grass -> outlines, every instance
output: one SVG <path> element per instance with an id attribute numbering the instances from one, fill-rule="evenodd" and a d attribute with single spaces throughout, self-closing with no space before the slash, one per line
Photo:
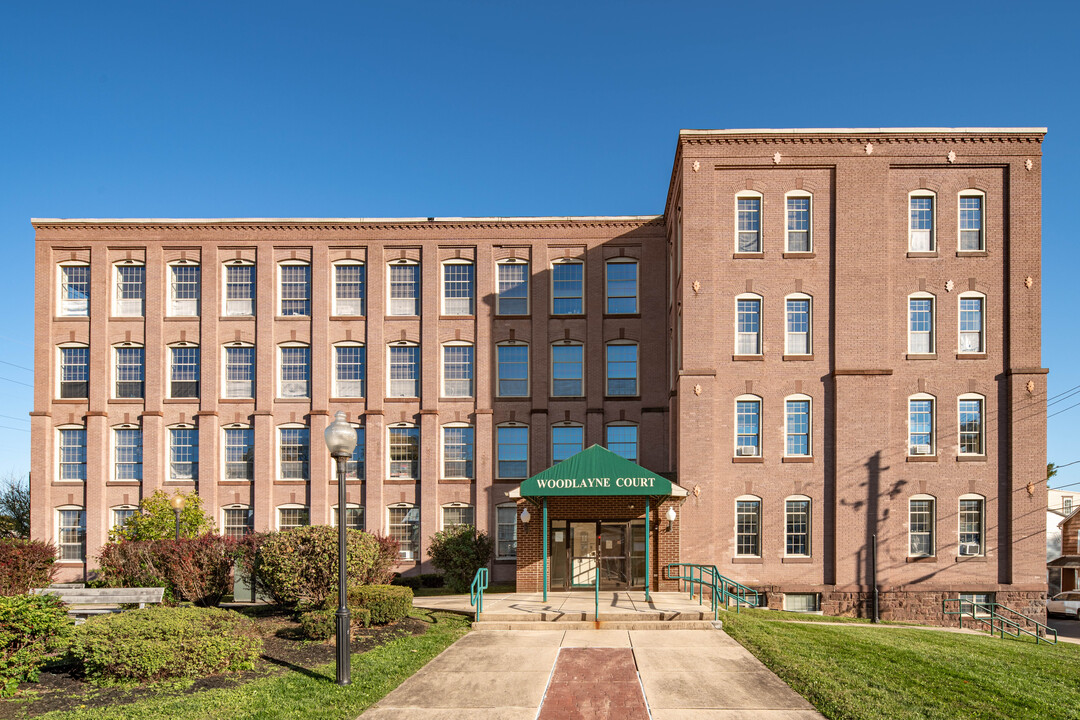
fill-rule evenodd
<path id="1" fill-rule="evenodd" d="M 413 610 L 413 616 L 431 623 L 425 634 L 400 638 L 362 654 L 352 656 L 351 672 L 352 684 L 343 688 L 335 685 L 335 667 L 333 663 L 310 670 L 295 668 L 282 675 L 260 679 L 232 688 L 210 690 L 187 695 L 173 695 L 148 699 L 125 705 L 46 714 L 38 717 L 50 720 L 143 720 L 147 718 L 168 718 L 172 720 L 216 720 L 220 718 L 259 720 L 302 718 L 308 720 L 352 719 L 396 687 L 469 630 L 469 621 L 461 615 Z"/>
<path id="2" fill-rule="evenodd" d="M 1035 645 L 1033 640 L 995 639 L 983 636 L 910 629 L 885 629 L 771 622 L 779 613 L 746 612 L 723 615 L 724 629 L 829 718 L 936 718 L 952 720 L 958 718 L 1080 718 L 1080 690 L 1076 669 L 1080 663 L 1080 645 L 1062 643 L 1056 646 Z"/>

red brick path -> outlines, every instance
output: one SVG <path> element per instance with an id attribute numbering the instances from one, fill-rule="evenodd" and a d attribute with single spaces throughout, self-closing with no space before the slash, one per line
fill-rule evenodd
<path id="1" fill-rule="evenodd" d="M 637 674 L 633 651 L 628 648 L 563 648 L 558 657 L 552 677 L 542 704 L 538 720 L 647 720 L 649 716 Z"/>

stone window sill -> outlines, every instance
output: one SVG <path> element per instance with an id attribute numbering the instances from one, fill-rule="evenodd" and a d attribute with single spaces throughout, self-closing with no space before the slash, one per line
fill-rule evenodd
<path id="1" fill-rule="evenodd" d="M 917 251 L 910 251 L 906 254 L 908 258 L 938 258 L 939 256 L 938 252 L 934 251 L 929 252 Z"/>
<path id="2" fill-rule="evenodd" d="M 732 564 L 763 564 L 763 559 L 760 557 L 734 557 L 730 560 Z"/>
<path id="3" fill-rule="evenodd" d="M 936 556 L 910 556 L 906 558 L 906 563 L 937 563 L 938 559 Z"/>
<path id="4" fill-rule="evenodd" d="M 782 557 L 782 564 L 808 564 L 813 562 L 813 558 L 806 556 L 793 556 L 789 557 Z"/>
<path id="5" fill-rule="evenodd" d="M 759 354 L 754 355 L 742 354 L 732 355 L 732 361 L 763 361 L 764 359 L 763 355 Z"/>
<path id="6" fill-rule="evenodd" d="M 956 359 L 961 360 L 978 360 L 987 359 L 987 353 L 956 353 Z"/>
<path id="7" fill-rule="evenodd" d="M 783 259 L 812 259 L 816 257 L 816 253 L 812 252 L 784 252 L 782 255 Z"/>
<path id="8" fill-rule="evenodd" d="M 732 255 L 733 259 L 764 259 L 764 252 L 737 252 Z"/>
<path id="9" fill-rule="evenodd" d="M 781 459 L 781 463 L 813 463 L 815 459 L 811 456 L 786 456 Z"/>
<path id="10" fill-rule="evenodd" d="M 905 357 L 906 360 L 936 360 L 937 358 L 936 353 L 918 353 L 916 354 L 906 354 Z"/>
<path id="11" fill-rule="evenodd" d="M 970 462 L 983 463 L 987 462 L 987 457 L 984 455 L 959 455 L 955 458 L 957 462 Z"/>
<path id="12" fill-rule="evenodd" d="M 785 354 L 782 359 L 786 362 L 787 361 L 813 361 L 816 357 L 812 354 L 807 354 L 791 355 Z"/>
<path id="13" fill-rule="evenodd" d="M 735 456 L 731 458 L 733 463 L 763 463 L 765 459 L 761 456 Z"/>

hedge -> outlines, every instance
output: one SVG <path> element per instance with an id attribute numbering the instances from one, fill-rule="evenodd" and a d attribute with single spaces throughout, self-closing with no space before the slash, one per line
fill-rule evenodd
<path id="1" fill-rule="evenodd" d="M 2 539 L 0 543 L 0 596 L 13 596 L 27 593 L 32 588 L 42 588 L 52 584 L 57 570 L 54 564 L 56 559 L 56 550 L 53 544 L 35 540 L 15 539 Z"/>
<path id="2" fill-rule="evenodd" d="M 9 597 L 0 597 L 0 696 L 7 697 L 14 693 L 19 683 L 36 681 L 45 658 L 46 652 L 70 633 L 72 623 L 62 602 L 56 595 L 20 595 Z"/>
<path id="3" fill-rule="evenodd" d="M 106 587 L 165 587 L 165 603 L 172 604 L 181 601 L 189 601 L 202 606 L 214 606 L 220 603 L 222 597 L 232 591 L 231 578 L 232 565 L 237 554 L 237 543 L 234 539 L 210 534 L 195 538 L 139 541 L 124 541 L 108 544 L 103 547 L 99 557 L 100 568 L 96 584 Z"/>

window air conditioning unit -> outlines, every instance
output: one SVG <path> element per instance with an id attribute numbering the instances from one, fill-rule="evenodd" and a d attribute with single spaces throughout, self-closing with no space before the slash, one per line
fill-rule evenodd
<path id="1" fill-rule="evenodd" d="M 740 456 L 757 456 L 757 448 L 754 446 L 739 446 L 736 453 Z"/>
<path id="2" fill-rule="evenodd" d="M 959 554 L 962 556 L 975 556 L 980 554 L 980 543 L 961 543 L 959 546 Z"/>
<path id="3" fill-rule="evenodd" d="M 916 445 L 910 445 L 910 455 L 927 455 L 931 454 L 931 446 L 927 444 L 920 444 Z"/>

